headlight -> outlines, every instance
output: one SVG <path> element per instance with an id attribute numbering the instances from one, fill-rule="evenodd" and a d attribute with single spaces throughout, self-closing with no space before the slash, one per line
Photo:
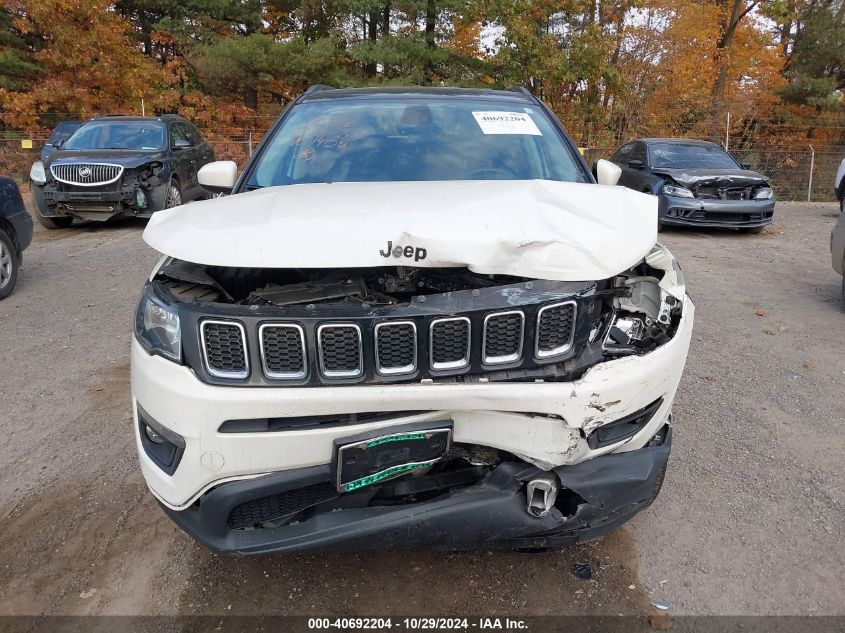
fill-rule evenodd
<path id="1" fill-rule="evenodd" d="M 662 189 L 663 193 L 669 195 L 673 195 L 679 197 L 690 198 L 694 198 L 693 192 L 689 189 L 675 185 L 665 184 Z"/>
<path id="2" fill-rule="evenodd" d="M 606 332 L 603 344 L 604 353 L 613 356 L 648 353 L 671 339 L 682 314 L 686 291 L 683 275 L 678 264 L 668 249 L 658 243 L 641 263 L 614 279 L 615 294 L 611 313 L 606 316 Z"/>
<path id="3" fill-rule="evenodd" d="M 152 354 L 158 354 L 181 364 L 181 336 L 179 316 L 175 310 L 154 297 L 149 289 L 145 289 L 139 302 L 135 318 L 135 334 L 141 344 Z"/>
<path id="4" fill-rule="evenodd" d="M 754 200 L 768 200 L 773 198 L 773 190 L 769 187 L 762 187 L 756 191 L 754 195 Z"/>
<path id="5" fill-rule="evenodd" d="M 40 161 L 36 161 L 32 166 L 30 172 L 30 178 L 33 183 L 41 185 L 46 183 L 46 174 L 43 163 Z"/>

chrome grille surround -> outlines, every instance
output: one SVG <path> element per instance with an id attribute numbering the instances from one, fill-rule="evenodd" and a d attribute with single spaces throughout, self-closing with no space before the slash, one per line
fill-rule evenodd
<path id="1" fill-rule="evenodd" d="M 392 375 L 407 374 L 416 371 L 418 362 L 418 349 L 416 324 L 412 321 L 389 321 L 376 324 L 374 330 L 375 367 L 378 373 L 384 375 Z M 401 366 L 382 366 L 382 360 L 380 352 L 381 347 L 379 337 L 380 332 L 386 332 L 391 328 L 410 328 L 413 345 L 412 358 L 412 363 Z"/>
<path id="2" fill-rule="evenodd" d="M 325 323 L 317 327 L 317 337 L 318 355 L 321 374 L 327 378 L 355 378 L 360 377 L 363 373 L 363 344 L 361 330 L 357 324 L 351 323 Z M 334 350 L 325 350 L 324 334 L 328 335 L 332 330 L 352 330 L 357 340 L 357 365 L 355 369 L 326 369 L 328 353 L 335 353 Z"/>
<path id="3" fill-rule="evenodd" d="M 430 325 L 429 336 L 429 344 L 430 366 L 432 370 L 452 370 L 466 368 L 469 364 L 472 335 L 471 330 L 471 320 L 467 317 L 448 317 L 433 320 Z M 435 361 L 435 350 L 434 350 L 436 335 L 435 331 L 439 325 L 462 322 L 466 324 L 466 348 L 463 357 L 452 361 L 440 362 Z"/>
<path id="4" fill-rule="evenodd" d="M 515 362 L 521 358 L 523 346 L 525 326 L 525 320 L 524 313 L 520 310 L 509 310 L 487 314 L 484 318 L 484 322 L 482 344 L 482 358 L 484 363 L 489 365 Z M 517 316 L 519 320 L 518 346 L 514 352 L 502 355 L 488 355 L 488 336 L 493 336 L 488 332 L 492 327 L 496 327 L 495 323 L 498 319 L 511 317 L 512 316 Z"/>
<path id="5" fill-rule="evenodd" d="M 123 166 L 117 164 L 103 163 L 59 163 L 50 165 L 50 172 L 56 180 L 62 183 L 86 187 L 100 186 L 115 182 L 120 179 L 124 170 Z"/>
<path id="6" fill-rule="evenodd" d="M 305 336 L 304 329 L 300 325 L 292 323 L 266 323 L 259 326 L 259 339 L 260 353 L 264 374 L 269 378 L 276 379 L 291 380 L 304 378 L 307 374 L 308 369 L 307 350 L 305 343 Z M 268 362 L 268 351 L 266 347 L 265 333 L 274 329 L 294 331 L 299 341 L 299 351 L 301 354 L 301 368 L 297 371 L 275 371 L 270 368 Z"/>
<path id="7" fill-rule="evenodd" d="M 575 328 L 577 321 L 577 302 L 573 301 L 564 301 L 546 305 L 538 310 L 536 320 L 535 351 L 536 358 L 541 359 L 549 358 L 567 353 L 572 347 L 574 340 L 575 332 Z M 545 313 L 551 310 L 566 307 L 571 306 L 571 315 L 569 318 L 569 324 L 570 332 L 566 342 L 556 347 L 548 349 L 541 349 L 541 330 L 543 322 L 543 317 Z"/>
<path id="8" fill-rule="evenodd" d="M 249 353 L 248 349 L 245 329 L 243 325 L 236 321 L 205 319 L 200 322 L 200 346 L 202 350 L 203 358 L 207 371 L 213 376 L 230 379 L 241 379 L 246 378 L 249 374 Z M 235 327 L 239 332 L 244 360 L 244 369 L 239 371 L 226 370 L 214 367 L 211 363 L 208 352 L 208 343 L 206 330 L 209 325 L 213 325 Z"/>

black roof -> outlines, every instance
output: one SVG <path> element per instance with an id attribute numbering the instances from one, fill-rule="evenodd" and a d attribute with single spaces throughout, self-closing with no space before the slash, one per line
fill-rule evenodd
<path id="1" fill-rule="evenodd" d="M 712 146 L 721 147 L 717 144 L 709 141 L 695 139 L 675 138 L 666 138 L 655 137 L 651 138 L 643 138 L 638 140 L 647 144 L 650 143 L 669 143 L 706 146 Z"/>
<path id="2" fill-rule="evenodd" d="M 394 97 L 398 95 L 412 97 L 468 97 L 492 99 L 521 102 L 533 102 L 534 98 L 528 91 L 520 88 L 509 90 L 497 90 L 478 88 L 430 87 L 411 86 L 403 87 L 392 86 L 361 88 L 348 88 L 338 89 L 327 86 L 312 86 L 300 97 L 300 101 L 307 101 L 337 99 L 357 99 Z"/>
<path id="3" fill-rule="evenodd" d="M 95 117 L 90 120 L 98 121 L 154 121 L 163 122 L 175 120 L 186 120 L 178 114 L 165 114 L 155 117 L 128 115 L 104 115 Z"/>

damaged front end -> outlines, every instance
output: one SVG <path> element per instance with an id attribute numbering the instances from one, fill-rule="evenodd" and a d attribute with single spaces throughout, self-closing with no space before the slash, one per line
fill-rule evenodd
<path id="1" fill-rule="evenodd" d="M 244 268 L 200 265 L 172 258 L 163 259 L 144 291 L 136 317 L 133 357 L 133 393 L 142 467 L 154 493 L 173 520 L 213 550 L 254 553 L 311 549 L 390 547 L 551 547 L 590 540 L 614 528 L 651 503 L 661 486 L 671 443 L 671 404 L 689 344 L 693 310 L 681 272 L 670 252 L 658 244 L 637 265 L 608 279 L 584 282 L 482 274 L 463 268 L 366 267 L 335 270 Z M 388 449 L 358 460 L 351 486 L 342 481 L 342 447 L 362 440 Z"/>
<path id="2" fill-rule="evenodd" d="M 137 166 L 103 162 L 76 162 L 58 161 L 49 165 L 49 177 L 45 174 L 43 183 L 34 185 L 33 194 L 40 213 L 44 217 L 70 217 L 90 221 L 105 221 L 121 215 L 145 218 L 166 206 L 167 187 L 170 177 L 170 168 L 160 160 L 152 160 Z"/>

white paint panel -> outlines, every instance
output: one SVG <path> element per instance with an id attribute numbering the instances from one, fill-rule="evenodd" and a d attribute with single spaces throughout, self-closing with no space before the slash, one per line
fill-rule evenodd
<path id="1" fill-rule="evenodd" d="M 196 202 L 154 214 L 143 235 L 146 242 L 160 252 L 179 259 L 207 265 L 262 268 L 331 268 L 403 265 L 422 267 L 465 267 L 480 274 L 502 274 L 563 281 L 588 281 L 609 278 L 639 263 L 655 244 L 657 232 L 657 198 L 624 188 L 582 183 L 535 180 L 527 181 L 457 181 L 308 184 L 267 188 L 222 198 Z"/>

